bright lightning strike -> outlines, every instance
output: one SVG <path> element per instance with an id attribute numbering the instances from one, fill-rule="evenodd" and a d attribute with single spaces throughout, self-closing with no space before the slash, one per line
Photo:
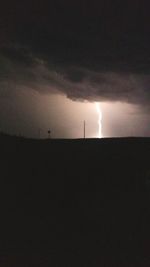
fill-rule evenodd
<path id="1" fill-rule="evenodd" d="M 99 117 L 98 122 L 99 127 L 98 134 L 98 138 L 102 138 L 103 137 L 102 132 L 102 112 L 100 106 L 101 105 L 97 102 L 95 103 L 97 111 Z"/>

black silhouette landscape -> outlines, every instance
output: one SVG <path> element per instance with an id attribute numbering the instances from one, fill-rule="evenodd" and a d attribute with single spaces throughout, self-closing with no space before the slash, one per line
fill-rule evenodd
<path id="1" fill-rule="evenodd" d="M 149 266 L 150 262 L 149 256 L 150 238 L 150 198 L 149 194 L 150 184 L 150 138 L 144 138 L 85 139 L 75 140 L 36 140 L 0 134 L 0 160 L 1 164 L 0 195 L 1 214 L 0 225 L 0 266 L 39 266 L 43 267 L 48 266 Z"/>

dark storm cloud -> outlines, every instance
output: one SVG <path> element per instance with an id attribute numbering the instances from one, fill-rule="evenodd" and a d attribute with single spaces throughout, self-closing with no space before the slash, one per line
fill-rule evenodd
<path id="1" fill-rule="evenodd" d="M 1 19 L 0 28 L 1 34 L 0 75 L 0 83 L 1 97 L 7 91 L 6 95 L 15 88 L 27 87 L 25 89 L 33 89 L 41 93 L 45 93 L 58 92 L 66 95 L 73 100 L 86 100 L 93 101 L 102 100 L 123 101 L 140 104 L 149 104 L 150 98 L 149 86 L 150 74 L 150 52 L 149 48 L 150 44 L 149 29 L 150 22 L 149 15 L 149 6 L 148 1 L 116 1 L 112 1 L 108 0 L 87 2 L 83 1 L 37 1 L 6 1 L 0 11 Z"/>
<path id="2" fill-rule="evenodd" d="M 149 63 L 147 62 L 150 57 L 149 48 L 150 39 L 149 30 L 149 25 L 150 21 L 149 14 L 149 1 L 131 0 L 120 1 L 116 0 L 105 0 L 84 1 L 80 0 L 72 1 L 67 0 L 43 1 L 25 0 L 27 1 L 10 0 L 6 0 L 0 9 L 0 30 L 1 32 L 0 39 L 3 35 L 3 42 L 7 43 L 11 42 L 30 47 L 32 52 L 46 60 L 62 66 L 67 65 L 76 65 L 110 71 L 119 69 L 141 71 L 142 69 L 147 70 Z"/>
<path id="3" fill-rule="evenodd" d="M 4 53 L 0 57 L 0 63 L 1 61 L 0 70 L 1 77 L 0 84 L 0 97 L 7 97 L 11 95 L 14 89 L 18 89 L 22 87 L 28 90 L 32 89 L 42 94 L 47 93 L 59 93 L 67 95 L 67 97 L 73 100 L 88 101 L 121 101 L 145 105 L 150 103 L 150 93 L 149 89 L 150 79 L 150 75 L 146 74 L 140 74 L 109 71 L 97 71 L 75 66 L 67 67 L 57 67 L 46 62 L 36 57 L 24 47 L 17 46 L 5 47 Z"/>

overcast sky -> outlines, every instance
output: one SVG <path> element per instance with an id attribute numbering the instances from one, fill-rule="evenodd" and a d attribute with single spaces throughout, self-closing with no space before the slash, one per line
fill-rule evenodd
<path id="1" fill-rule="evenodd" d="M 138 135 L 149 136 L 150 132 L 150 48 L 150 19 L 149 12 L 150 6 L 149 1 L 133 0 L 121 1 L 117 0 L 73 1 L 66 0 L 44 1 L 29 1 L 5 0 L 0 6 L 0 129 L 12 133 L 28 136 L 37 137 L 40 128 L 42 137 L 46 137 L 48 128 L 52 129 L 53 137 L 60 137 L 75 138 L 82 137 L 83 120 L 87 120 L 87 137 L 97 137 L 98 129 L 98 114 L 94 103 L 99 101 L 102 114 L 102 126 L 103 136 L 123 136 Z"/>

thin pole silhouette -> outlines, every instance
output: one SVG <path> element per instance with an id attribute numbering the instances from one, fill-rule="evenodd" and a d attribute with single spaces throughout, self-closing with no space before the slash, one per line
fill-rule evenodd
<path id="1" fill-rule="evenodd" d="M 50 140 L 51 136 L 51 132 L 52 131 L 48 130 L 48 137 Z"/>
<path id="2" fill-rule="evenodd" d="M 41 137 L 41 129 L 39 127 L 38 134 L 40 140 Z"/>

